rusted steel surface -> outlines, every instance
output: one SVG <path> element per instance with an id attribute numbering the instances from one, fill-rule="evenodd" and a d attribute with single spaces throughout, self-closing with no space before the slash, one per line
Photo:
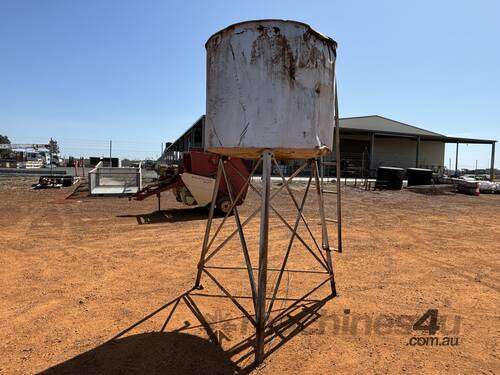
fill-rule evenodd
<path id="1" fill-rule="evenodd" d="M 334 65 L 336 54 L 336 42 L 311 29 L 308 25 L 292 21 L 274 20 L 244 22 L 233 25 L 213 35 L 206 43 L 207 55 L 207 83 L 206 146 L 209 151 L 237 156 L 239 152 L 245 152 L 245 158 L 259 157 L 262 149 L 271 148 L 278 157 L 283 154 L 283 158 L 294 158 L 294 150 L 301 150 L 301 158 L 317 155 L 330 149 L 333 142 Z M 286 151 L 280 154 L 280 149 Z"/>

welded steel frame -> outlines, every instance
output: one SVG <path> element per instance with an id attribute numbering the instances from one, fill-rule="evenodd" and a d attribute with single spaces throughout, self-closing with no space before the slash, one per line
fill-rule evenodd
<path id="1" fill-rule="evenodd" d="M 331 250 L 329 245 L 322 190 L 317 159 L 306 160 L 288 179 L 283 175 L 271 150 L 264 150 L 248 177 L 244 176 L 233 166 L 229 157 L 222 156 L 219 160 L 212 198 L 197 273 L 194 289 L 203 289 L 201 282 L 204 273 L 242 313 L 256 329 L 255 352 L 255 364 L 259 365 L 263 362 L 266 330 L 270 330 L 294 308 L 325 284 L 330 283 L 331 293 L 328 298 L 336 296 L 336 290 Z M 324 274 L 328 277 L 307 293 L 297 299 L 289 306 L 281 310 L 271 319 L 274 302 L 281 299 L 278 294 L 283 275 L 288 272 Z M 238 302 L 238 297 L 233 295 L 212 273 L 212 269 L 246 270 L 248 274 L 254 310 L 253 314 Z M 268 252 L 269 216 L 270 210 L 274 213 L 290 232 L 290 238 L 280 268 L 267 268 Z M 206 264 L 238 233 L 245 262 L 245 267 L 228 267 Z M 322 267 L 323 271 L 303 269 L 287 269 L 287 262 L 295 239 L 302 243 L 304 247 Z M 322 229 L 322 244 L 318 243 L 303 212 L 313 179 L 315 184 Z M 260 231 L 258 265 L 253 267 L 249 254 L 244 231 L 244 227 L 260 212 Z M 225 181 L 231 202 L 231 206 L 219 225 L 211 236 L 218 190 L 223 179 Z M 288 193 L 296 210 L 295 222 L 291 225 L 270 202 L 284 189 Z M 237 203 L 248 187 L 260 196 L 260 205 L 246 219 L 242 221 L 237 207 Z M 295 177 L 305 170 L 308 165 L 311 171 L 304 194 L 299 203 L 295 197 L 289 185 Z M 210 250 L 217 236 L 231 214 L 233 214 L 237 228 L 222 241 L 215 249 Z M 232 167 L 244 181 L 243 187 L 236 193 L 231 190 L 231 185 L 226 168 Z M 267 271 L 278 272 L 277 280 L 270 298 L 267 297 Z M 271 193 L 271 180 L 273 164 L 282 182 L 280 187 Z M 252 179 L 260 166 L 262 166 L 262 186 L 260 190 L 252 184 Z M 310 246 L 297 231 L 302 221 L 314 245 Z M 255 280 L 253 270 L 259 270 Z"/>

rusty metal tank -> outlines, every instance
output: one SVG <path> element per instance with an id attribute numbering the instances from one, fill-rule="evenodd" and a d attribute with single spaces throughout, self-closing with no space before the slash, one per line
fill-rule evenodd
<path id="1" fill-rule="evenodd" d="M 253 159 L 258 158 L 264 149 L 272 149 L 276 159 L 305 159 L 319 156 L 330 151 L 333 143 L 334 115 L 334 90 L 336 47 L 335 41 L 312 29 L 309 25 L 295 21 L 279 20 L 256 20 L 234 24 L 212 35 L 206 43 L 207 59 L 207 92 L 205 134 L 205 147 L 209 151 L 224 155 Z"/>

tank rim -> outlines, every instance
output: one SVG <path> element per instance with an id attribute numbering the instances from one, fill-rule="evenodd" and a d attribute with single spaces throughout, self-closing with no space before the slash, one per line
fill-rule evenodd
<path id="1" fill-rule="evenodd" d="M 314 29 L 308 24 L 300 21 L 284 19 L 269 19 L 260 19 L 248 20 L 234 23 L 216 32 L 210 36 L 207 40 L 205 44 L 206 49 L 207 45 L 212 38 L 219 34 L 221 34 L 243 24 L 261 22 L 274 22 L 279 21 L 277 22 L 292 23 L 302 25 L 306 27 L 314 34 L 326 42 L 332 45 L 335 50 L 337 47 L 337 42 L 330 37 Z"/>

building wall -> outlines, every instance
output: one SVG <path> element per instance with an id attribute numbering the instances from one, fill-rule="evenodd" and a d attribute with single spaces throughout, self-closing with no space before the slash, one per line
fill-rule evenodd
<path id="1" fill-rule="evenodd" d="M 375 176 L 377 167 L 380 166 L 391 166 L 405 168 L 416 167 L 416 158 L 417 142 L 415 138 L 407 138 L 387 137 L 375 136 L 374 159 L 373 163 L 370 167 L 371 147 L 371 135 L 357 134 L 342 134 L 340 147 L 342 162 L 342 176 Z M 420 145 L 420 150 L 419 167 L 433 169 L 437 171 L 439 167 L 444 166 L 444 143 L 440 141 L 421 140 Z M 325 174 L 332 175 L 335 173 L 333 165 L 330 167 L 325 167 Z M 333 151 L 324 158 L 325 161 L 331 161 L 335 160 L 335 154 Z"/>
<path id="2" fill-rule="evenodd" d="M 381 165 L 405 168 L 416 166 L 416 160 L 417 142 L 415 139 L 375 137 L 375 142 L 372 168 L 376 168 Z M 420 143 L 420 150 L 419 167 L 434 167 L 443 166 L 444 162 L 444 142 L 422 140 Z"/>
<path id="3" fill-rule="evenodd" d="M 409 166 L 415 167 L 416 150 L 416 140 L 412 139 L 396 138 L 389 138 L 375 137 L 373 157 L 373 160 L 371 164 L 373 170 L 380 166 L 388 166 L 406 168 Z"/>
<path id="4" fill-rule="evenodd" d="M 421 141 L 420 150 L 420 154 L 419 167 L 426 167 L 430 168 L 434 166 L 444 166 L 445 144 L 444 142 L 436 141 Z"/>

